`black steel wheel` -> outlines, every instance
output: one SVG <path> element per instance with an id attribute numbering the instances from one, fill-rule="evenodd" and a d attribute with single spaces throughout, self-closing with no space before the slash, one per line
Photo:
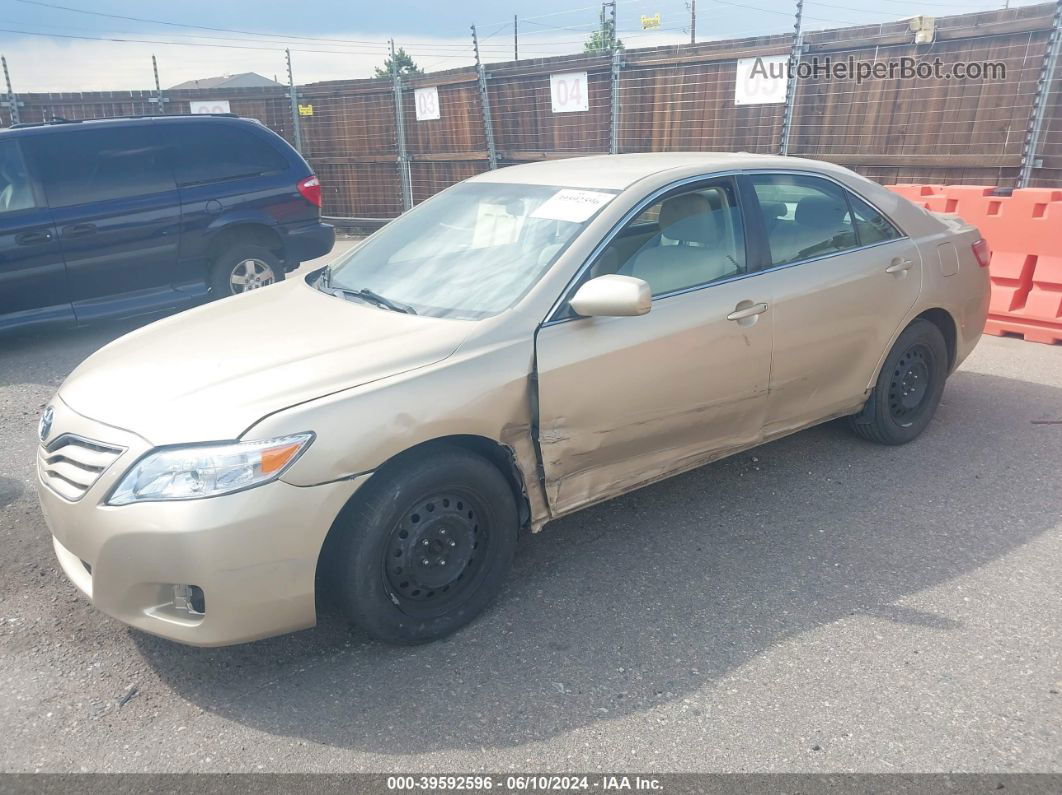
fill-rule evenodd
<path id="1" fill-rule="evenodd" d="M 429 617 L 443 613 L 467 598 L 479 586 L 491 552 L 489 527 L 479 519 L 485 512 L 476 496 L 468 492 L 454 490 L 428 496 L 412 506 L 392 529 L 387 554 L 384 560 L 386 583 L 389 594 L 407 614 Z"/>
<path id="2" fill-rule="evenodd" d="M 849 419 L 851 428 L 862 437 L 881 444 L 895 445 L 907 443 L 920 435 L 933 417 L 942 395 L 948 371 L 948 354 L 943 335 L 933 323 L 924 319 L 916 319 L 900 334 L 885 360 L 870 398 L 862 411 Z"/>
<path id="3" fill-rule="evenodd" d="M 327 563 L 334 591 L 349 620 L 376 638 L 392 643 L 411 644 L 431 641 L 453 632 L 476 617 L 500 592 L 514 557 L 519 522 L 514 495 L 508 481 L 493 464 L 465 449 L 440 445 L 412 453 L 375 473 L 337 520 L 325 555 L 336 555 Z"/>
<path id="4" fill-rule="evenodd" d="M 906 426 L 916 421 L 920 413 L 926 410 L 928 403 L 927 398 L 931 395 L 933 374 L 931 351 L 923 344 L 917 343 L 903 351 L 893 370 L 888 386 L 888 403 L 890 416 L 898 425 Z"/>

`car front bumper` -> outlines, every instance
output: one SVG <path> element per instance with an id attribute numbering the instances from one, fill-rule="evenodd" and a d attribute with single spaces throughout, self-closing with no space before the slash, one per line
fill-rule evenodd
<path id="1" fill-rule="evenodd" d="M 103 612 L 141 630 L 179 642 L 199 646 L 214 646 L 245 642 L 315 625 L 315 574 L 321 547 L 334 519 L 364 478 L 302 488 L 278 481 L 241 492 L 207 499 L 108 506 L 102 503 L 119 478 L 150 446 L 138 436 L 82 418 L 56 399 L 53 439 L 66 433 L 124 448 L 123 452 L 77 500 L 58 494 L 47 482 L 44 447 L 38 453 L 38 493 L 59 563 L 73 584 Z M 205 610 L 189 610 L 176 595 L 190 585 L 202 589 Z"/>

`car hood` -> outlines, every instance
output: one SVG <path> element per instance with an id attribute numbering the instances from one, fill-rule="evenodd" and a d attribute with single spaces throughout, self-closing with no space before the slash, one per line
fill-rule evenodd
<path id="1" fill-rule="evenodd" d="M 263 416 L 290 406 L 438 362 L 453 353 L 474 325 L 463 321 L 407 315 L 321 293 L 297 278 L 278 285 L 213 303 L 161 320 L 117 339 L 88 358 L 65 380 L 58 396 L 76 412 L 95 420 L 134 432 L 156 445 L 236 438 Z"/>

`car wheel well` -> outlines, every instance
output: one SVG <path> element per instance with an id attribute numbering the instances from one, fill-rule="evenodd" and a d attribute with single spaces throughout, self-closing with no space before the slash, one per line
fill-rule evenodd
<path id="1" fill-rule="evenodd" d="M 957 328 L 954 319 L 948 311 L 941 308 L 932 308 L 921 313 L 918 317 L 933 323 L 939 330 L 944 338 L 947 350 L 948 360 L 948 373 L 954 367 L 956 359 L 957 343 Z"/>
<path id="2" fill-rule="evenodd" d="M 279 259 L 283 260 L 283 243 L 280 237 L 275 231 L 264 225 L 253 223 L 241 223 L 223 229 L 215 235 L 208 248 L 208 261 L 212 266 L 217 257 L 237 243 L 256 245 L 266 248 L 276 255 Z"/>
<path id="3" fill-rule="evenodd" d="M 458 447 L 480 456 L 496 467 L 509 484 L 513 492 L 521 529 L 525 529 L 530 526 L 531 512 L 523 480 L 523 475 L 516 462 L 514 454 L 511 449 L 487 437 L 475 435 L 451 435 L 422 442 L 395 455 L 376 468 L 369 481 L 353 495 L 336 517 L 324 541 L 317 563 L 317 590 L 319 594 L 325 591 L 332 580 L 325 569 L 330 561 L 335 559 L 334 551 L 342 528 L 347 526 L 342 520 L 357 503 L 359 498 L 373 478 L 385 476 L 412 457 L 429 454 L 433 448 Z"/>

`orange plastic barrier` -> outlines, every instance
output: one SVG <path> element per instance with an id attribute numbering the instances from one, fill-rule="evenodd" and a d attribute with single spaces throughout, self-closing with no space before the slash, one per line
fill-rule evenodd
<path id="1" fill-rule="evenodd" d="M 990 273 L 992 289 L 986 333 L 997 335 L 1016 334 L 1027 340 L 1051 344 L 1062 342 L 1062 189 L 1031 188 L 1014 190 L 1011 196 L 993 196 L 994 186 L 893 185 L 887 187 L 894 192 L 932 211 L 954 213 L 978 227 L 991 248 Z"/>

